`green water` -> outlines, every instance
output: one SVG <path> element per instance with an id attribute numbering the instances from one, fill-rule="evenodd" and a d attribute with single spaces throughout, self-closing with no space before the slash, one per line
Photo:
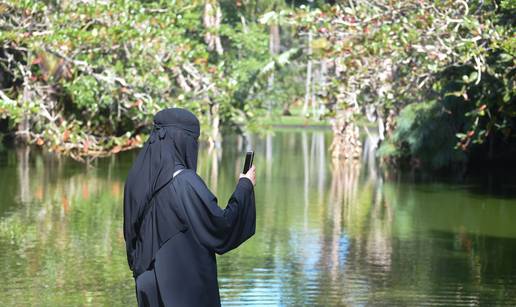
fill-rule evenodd
<path id="1" fill-rule="evenodd" d="M 327 152 L 332 134 L 320 131 L 276 132 L 274 136 L 252 138 L 251 143 L 256 151 L 255 163 L 258 167 L 256 235 L 238 249 L 218 258 L 222 305 L 348 306 L 377 305 L 413 306 L 428 305 L 516 305 L 516 187 L 513 174 L 472 176 L 458 184 L 456 180 L 415 182 L 408 176 L 380 175 L 374 168 L 356 163 L 333 164 Z M 136 153 L 127 153 L 96 161 L 91 169 L 68 159 L 55 157 L 32 149 L 12 149 L 0 153 L 0 277 L 0 306 L 63 306 L 86 305 L 128 306 L 135 305 L 133 282 L 126 263 L 122 227 L 122 202 L 123 182 Z M 240 153 L 245 150 L 237 138 L 227 137 L 222 152 L 200 151 L 199 172 L 224 206 L 236 182 L 236 175 L 243 162 Z"/>

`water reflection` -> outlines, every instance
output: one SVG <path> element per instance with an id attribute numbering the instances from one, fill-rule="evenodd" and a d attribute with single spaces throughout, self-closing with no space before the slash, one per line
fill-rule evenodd
<path id="1" fill-rule="evenodd" d="M 47 154 L 31 153 L 29 148 L 21 148 L 3 154 L 2 174 L 15 166 L 17 170 L 17 175 L 1 182 L 16 192 L 16 198 L 8 194 L 7 201 L 13 201 L 16 205 L 4 209 L 0 214 L 0 251 L 1 275 L 10 282 L 2 284 L 2 305 L 72 305 L 78 302 L 96 304 L 116 304 L 133 302 L 125 294 L 132 289 L 126 280 L 131 276 L 127 273 L 123 251 L 123 238 L 120 227 L 121 214 L 120 209 L 121 196 L 123 188 L 121 176 L 112 176 L 115 160 L 107 163 L 110 167 L 88 168 Z M 110 292 L 114 293 L 113 298 L 105 294 Z M 17 159 L 11 158 L 14 153 Z"/>
<path id="2" fill-rule="evenodd" d="M 28 183 L 29 183 L 29 159 L 30 147 L 23 147 L 21 148 L 17 148 L 16 151 L 18 163 L 18 176 L 20 184 L 20 191 L 19 193 L 21 203 L 26 203 L 30 201 L 31 192 L 30 194 Z"/>
<path id="3" fill-rule="evenodd" d="M 327 151 L 331 136 L 327 131 L 278 131 L 264 136 L 226 137 L 223 148 L 202 148 L 199 160 L 199 172 L 222 202 L 228 199 L 242 167 L 244 152 L 252 147 L 255 151 L 255 162 L 258 167 L 257 202 L 257 234 L 239 249 L 218 258 L 222 301 L 224 305 L 290 305 L 412 305 L 433 304 L 456 305 L 516 305 L 516 266 L 513 261 L 516 254 L 516 202 L 513 194 L 497 190 L 496 195 L 477 192 L 482 182 L 475 178 L 463 183 L 437 182 L 418 183 L 382 177 L 371 159 L 365 165 L 355 161 L 332 161 Z M 122 201 L 123 181 L 136 153 L 129 153 L 94 161 L 91 168 L 71 161 L 25 148 L 0 153 L 0 191 L 5 199 L 0 206 L 0 273 L 8 282 L 0 286 L 2 305 L 134 305 L 133 285 L 126 263 L 122 230 Z"/>

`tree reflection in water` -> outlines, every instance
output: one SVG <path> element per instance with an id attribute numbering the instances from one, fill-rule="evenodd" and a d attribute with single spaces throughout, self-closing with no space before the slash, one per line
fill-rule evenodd
<path id="1" fill-rule="evenodd" d="M 1 274 L 10 282 L 2 286 L 2 302 L 8 305 L 17 305 L 21 303 L 29 305 L 70 305 L 87 302 L 94 304 L 118 304 L 122 302 L 133 302 L 126 296 L 121 294 L 131 290 L 130 275 L 126 266 L 123 238 L 120 226 L 121 214 L 118 205 L 121 201 L 123 186 L 121 174 L 113 174 L 115 159 L 99 168 L 88 169 L 81 165 L 61 159 L 50 154 L 30 153 L 30 148 L 18 148 L 16 152 L 17 159 L 11 161 L 17 166 L 18 172 L 17 180 L 11 183 L 11 187 L 16 189 L 19 201 L 17 207 L 13 211 L 2 212 L 0 223 Z M 105 295 L 107 290 L 112 292 L 113 296 Z"/>
<path id="2" fill-rule="evenodd" d="M 516 305 L 516 267 L 512 261 L 516 255 L 516 203 L 513 194 L 479 194 L 475 180 L 467 184 L 417 183 L 401 180 L 396 176 L 382 177 L 369 155 L 366 165 L 356 161 L 332 161 L 327 151 L 331 135 L 324 131 L 279 131 L 263 136 L 225 137 L 224 150 L 201 147 L 198 171 L 219 199 L 222 207 L 231 194 L 242 167 L 245 150 L 254 149 L 257 168 L 257 231 L 254 237 L 236 250 L 217 258 L 223 305 L 319 305 L 323 306 L 380 304 L 397 305 L 443 304 L 448 305 Z M 0 193 L 4 196 L 0 208 L 0 273 L 8 281 L 0 286 L 2 305 L 122 305 L 134 305 L 133 283 L 126 261 L 122 228 L 122 202 L 123 182 L 136 153 L 124 153 L 110 158 L 93 161 L 92 168 L 26 147 L 0 153 Z"/>

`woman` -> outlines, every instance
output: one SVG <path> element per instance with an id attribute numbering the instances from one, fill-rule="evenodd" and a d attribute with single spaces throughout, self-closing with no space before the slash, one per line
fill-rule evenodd
<path id="1" fill-rule="evenodd" d="M 237 247 L 255 233 L 255 200 L 254 196 L 255 168 L 251 168 L 247 174 L 242 174 L 226 208 L 222 210 L 217 204 L 217 200 L 196 172 L 200 128 L 198 119 L 190 112 L 184 109 L 172 108 L 159 111 L 154 118 L 154 128 L 148 140 L 140 152 L 126 180 L 124 194 L 124 236 L 126 243 L 128 261 L 136 282 L 136 293 L 139 306 L 220 306 L 215 253 L 222 254 Z"/>

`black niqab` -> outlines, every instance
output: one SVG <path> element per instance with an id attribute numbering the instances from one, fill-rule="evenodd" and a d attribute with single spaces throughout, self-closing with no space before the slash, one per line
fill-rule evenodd
<path id="1" fill-rule="evenodd" d="M 154 117 L 154 127 L 146 143 L 139 153 L 126 181 L 125 194 L 129 193 L 132 195 L 125 195 L 125 199 L 131 201 L 124 207 L 124 229 L 129 265 L 136 276 L 143 272 L 152 262 L 158 247 L 156 242 L 142 242 L 138 240 L 144 230 L 140 229 L 143 219 L 152 204 L 152 197 L 169 182 L 173 177 L 174 172 L 181 169 L 191 169 L 196 172 L 198 151 L 198 139 L 200 132 L 199 122 L 195 115 L 185 109 L 169 108 L 158 112 Z M 182 226 L 164 232 L 172 235 L 178 231 L 184 230 Z M 167 240 L 163 237 L 160 241 Z"/>

